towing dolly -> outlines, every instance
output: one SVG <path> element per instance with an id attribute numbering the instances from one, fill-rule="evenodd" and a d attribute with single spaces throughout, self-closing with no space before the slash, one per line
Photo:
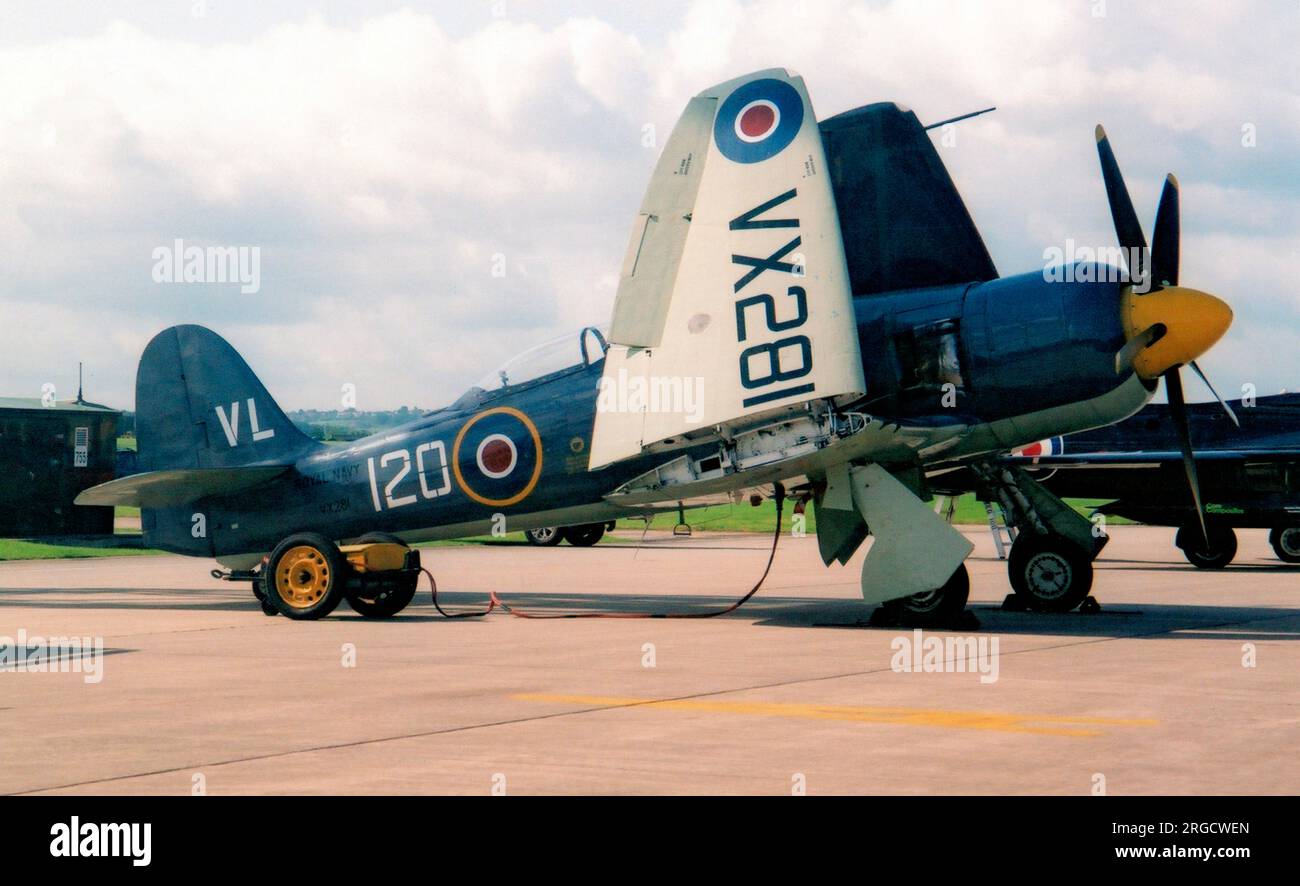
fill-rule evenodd
<path id="1" fill-rule="evenodd" d="M 391 617 L 404 609 L 413 599 L 422 568 L 419 553 L 394 536 L 376 533 L 362 537 L 354 544 L 340 546 L 318 533 L 297 533 L 282 540 L 255 570 L 212 571 L 213 577 L 228 581 L 249 581 L 264 613 L 268 615 L 282 615 L 297 620 L 314 620 L 329 615 L 343 599 L 360 615 L 371 618 Z"/>

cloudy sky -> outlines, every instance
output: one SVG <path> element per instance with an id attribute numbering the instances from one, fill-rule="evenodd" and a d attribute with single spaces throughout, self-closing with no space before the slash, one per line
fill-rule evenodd
<path id="1" fill-rule="evenodd" d="M 1114 243 L 1091 132 L 1104 121 L 1148 232 L 1165 172 L 1176 171 L 1183 186 L 1183 283 L 1225 296 L 1238 315 L 1228 339 L 1201 362 L 1230 397 L 1252 382 L 1262 394 L 1300 385 L 1300 138 L 1300 4 L 1284 2 L 1086 0 L 829 2 L 684 0 L 626 3 L 459 0 L 427 3 L 7 0 L 0 10 L 0 396 L 38 396 L 47 381 L 63 396 L 75 392 L 77 360 L 87 362 L 88 397 L 131 409 L 136 361 L 151 335 L 179 321 L 207 324 L 233 343 L 286 408 L 336 408 L 343 384 L 355 384 L 360 408 L 443 405 L 495 365 L 527 346 L 609 316 L 629 227 L 657 153 L 688 97 L 709 85 L 755 69 L 782 65 L 804 75 L 820 118 L 872 101 L 897 100 L 929 122 L 995 104 L 998 113 L 964 124 L 941 152 L 1004 274 L 1039 269 L 1048 246 Z M 190 244 L 260 247 L 261 290 L 245 295 L 236 284 L 155 283 L 153 250 L 178 238 Z M 1208 396 L 1189 380 L 1192 399 Z"/>

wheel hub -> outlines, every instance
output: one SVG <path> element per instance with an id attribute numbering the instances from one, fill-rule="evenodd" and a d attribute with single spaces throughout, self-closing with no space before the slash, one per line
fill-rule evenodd
<path id="1" fill-rule="evenodd" d="M 1035 595 L 1043 599 L 1054 599 L 1064 595 L 1071 585 L 1072 571 L 1068 562 L 1057 554 L 1050 552 L 1043 552 L 1032 557 L 1026 567 L 1026 576 L 1027 582 Z"/>
<path id="2" fill-rule="evenodd" d="M 281 599 L 288 605 L 297 609 L 305 609 L 314 605 L 322 599 L 329 589 L 332 581 L 329 565 L 322 553 L 311 546 L 304 545 L 292 548 L 284 554 L 280 561 L 275 577 L 275 588 Z"/>

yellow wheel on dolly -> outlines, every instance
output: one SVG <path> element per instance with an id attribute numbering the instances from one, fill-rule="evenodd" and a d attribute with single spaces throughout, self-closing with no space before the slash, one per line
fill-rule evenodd
<path id="1" fill-rule="evenodd" d="M 265 591 L 268 602 L 283 615 L 292 619 L 305 620 L 319 619 L 329 614 L 342 601 L 347 565 L 337 546 L 330 540 L 316 533 L 301 533 L 286 538 L 273 550 L 266 567 Z"/>

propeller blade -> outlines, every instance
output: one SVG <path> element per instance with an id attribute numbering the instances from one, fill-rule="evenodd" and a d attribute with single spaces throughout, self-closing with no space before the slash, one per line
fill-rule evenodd
<path id="1" fill-rule="evenodd" d="M 1142 351 L 1161 339 L 1167 332 L 1167 327 L 1161 323 L 1156 323 L 1131 338 L 1115 356 L 1115 371 L 1117 375 L 1124 375 L 1133 368 L 1133 362 Z"/>
<path id="2" fill-rule="evenodd" d="M 1189 365 L 1214 396 L 1235 426 L 1240 428 L 1240 423 L 1237 416 L 1234 411 L 1226 401 L 1221 397 L 1199 365 L 1193 360 Z"/>
<path id="3" fill-rule="evenodd" d="M 1167 176 L 1158 207 L 1151 250 L 1152 280 L 1155 286 L 1177 286 L 1179 281 L 1180 243 L 1180 193 L 1178 179 L 1172 173 Z"/>
<path id="4" fill-rule="evenodd" d="M 1126 257 L 1130 264 L 1130 273 L 1134 280 L 1146 279 L 1149 262 L 1149 252 L 1147 242 L 1104 128 L 1098 123 L 1095 132 L 1101 167 L 1112 217 L 1120 245 L 1124 248 Z"/>
<path id="5" fill-rule="evenodd" d="M 1198 475 L 1193 452 L 1179 369 L 1175 367 L 1165 372 L 1166 391 L 1172 417 L 1178 432 L 1185 471 L 1191 491 L 1205 543 L 1209 547 L 1208 530 L 1199 485 Z"/>

